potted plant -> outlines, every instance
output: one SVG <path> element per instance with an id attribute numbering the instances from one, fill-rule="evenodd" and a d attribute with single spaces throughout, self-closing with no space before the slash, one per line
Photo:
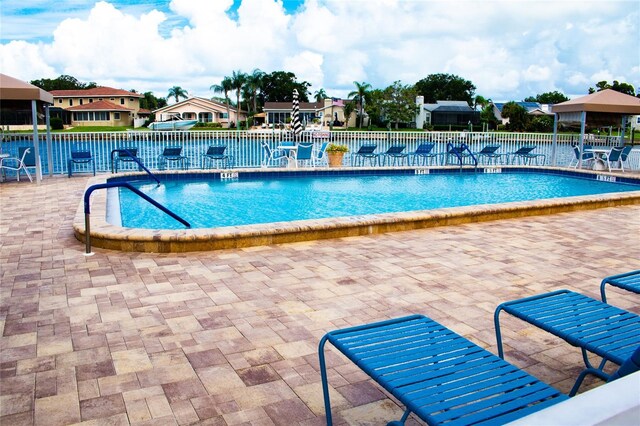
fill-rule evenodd
<path id="1" fill-rule="evenodd" d="M 329 167 L 340 167 L 342 164 L 343 158 L 346 152 L 348 152 L 348 147 L 345 145 L 332 144 L 328 145 L 326 151 L 328 158 L 328 163 Z"/>

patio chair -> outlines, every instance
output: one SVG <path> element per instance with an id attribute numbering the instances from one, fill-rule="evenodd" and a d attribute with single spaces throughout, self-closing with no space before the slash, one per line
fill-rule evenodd
<path id="1" fill-rule="evenodd" d="M 280 166 L 283 160 L 289 159 L 285 152 L 279 149 L 272 149 L 269 145 L 267 141 L 260 141 L 263 149 L 263 158 L 261 162 L 261 167 L 266 167 L 270 165 L 276 165 Z"/>
<path id="2" fill-rule="evenodd" d="M 547 157 L 543 154 L 531 153 L 538 147 L 534 145 L 529 145 L 521 147 L 515 151 L 508 154 L 506 154 L 511 156 L 511 163 L 515 164 L 516 161 L 520 162 L 524 165 L 530 165 L 532 160 L 535 160 L 536 165 L 539 165 L 539 159 L 543 159 L 542 160 L 543 165 Z"/>
<path id="3" fill-rule="evenodd" d="M 435 144 L 431 143 L 421 143 L 414 152 L 409 154 L 412 158 L 412 165 L 415 165 L 417 159 L 422 159 L 425 166 L 426 166 L 428 161 L 431 165 L 432 160 L 436 159 L 438 154 L 432 152 Z"/>
<path id="4" fill-rule="evenodd" d="M 313 143 L 309 142 L 302 142 L 298 144 L 297 150 L 295 153 L 295 159 L 296 167 L 300 166 L 300 162 L 306 162 L 306 166 L 313 166 L 313 160 L 312 155 L 313 147 Z"/>
<path id="5" fill-rule="evenodd" d="M 73 173 L 73 169 L 75 165 L 81 164 L 85 166 L 92 165 L 93 175 L 96 176 L 96 169 L 95 162 L 90 151 L 71 151 L 71 155 L 67 162 L 68 174 L 69 179 Z"/>
<path id="6" fill-rule="evenodd" d="M 377 148 L 377 145 L 373 144 L 367 144 L 360 146 L 357 152 L 353 153 L 351 157 L 351 166 L 357 165 L 358 160 L 360 160 L 362 166 L 364 166 L 365 159 L 369 159 L 371 165 L 373 166 L 374 164 L 379 158 L 378 154 L 374 153 Z"/>
<path id="7" fill-rule="evenodd" d="M 503 156 L 503 154 L 497 152 L 501 145 L 488 145 L 484 147 L 479 151 L 474 153 L 479 163 L 483 158 L 486 162 L 486 164 L 496 164 Z"/>
<path id="8" fill-rule="evenodd" d="M 225 153 L 227 146 L 209 146 L 206 153 L 202 154 L 202 162 L 201 166 L 204 170 L 206 164 L 216 165 L 219 161 L 224 169 L 230 167 L 230 160 L 229 156 Z"/>
<path id="9" fill-rule="evenodd" d="M 12 170 L 16 172 L 17 181 L 20 181 L 21 171 L 25 173 L 31 182 L 34 182 L 28 169 L 31 168 L 36 168 L 36 163 L 35 154 L 32 147 L 20 147 L 18 150 L 18 157 L 7 157 L 2 160 L 2 173 L 6 170 Z"/>
<path id="10" fill-rule="evenodd" d="M 624 148 L 619 146 L 617 147 L 612 147 L 608 153 L 604 153 L 602 159 L 606 164 L 610 173 L 613 170 L 620 170 L 624 171 L 621 159 L 622 153 Z M 621 164 L 619 168 L 612 167 L 612 165 L 617 163 Z"/>
<path id="11" fill-rule="evenodd" d="M 142 169 L 138 163 L 140 161 L 138 157 L 138 148 L 134 147 L 128 147 L 124 148 L 119 148 L 112 151 L 112 157 L 113 159 L 112 164 L 114 167 L 113 169 L 117 174 L 119 165 L 122 163 L 122 166 L 129 164 L 136 164 L 136 165 L 140 171 Z"/>
<path id="12" fill-rule="evenodd" d="M 328 161 L 326 153 L 327 148 L 329 144 L 329 142 L 323 142 L 318 150 L 313 153 L 313 162 L 314 166 L 328 166 Z"/>
<path id="13" fill-rule="evenodd" d="M 432 425 L 500 424 L 507 423 L 568 399 L 564 394 L 438 323 L 422 315 L 414 315 L 400 318 L 333 331 L 326 334 L 319 343 L 319 359 L 327 425 L 333 425 L 324 348 L 327 340 L 337 349 L 407 408 L 402 419 L 388 425 L 403 425 L 411 413 Z"/>
<path id="14" fill-rule="evenodd" d="M 622 154 L 621 152 L 620 161 L 622 170 L 624 173 L 624 164 L 626 161 L 627 165 L 627 169 L 631 169 L 631 168 L 628 162 L 628 158 L 631 151 L 633 147 L 630 145 L 626 145 L 623 149 Z"/>
<path id="15" fill-rule="evenodd" d="M 386 152 L 380 154 L 381 161 L 382 165 L 386 165 L 386 159 L 393 159 L 393 166 L 395 166 L 397 161 L 399 161 L 401 165 L 403 160 L 407 159 L 409 154 L 402 152 L 406 149 L 406 145 L 393 145 L 388 148 Z"/>
<path id="16" fill-rule="evenodd" d="M 586 375 L 592 374 L 606 381 L 611 380 L 611 375 L 604 371 L 605 364 L 610 361 L 621 366 L 629 359 L 640 346 L 640 316 L 583 295 L 567 290 L 561 290 L 503 303 L 496 308 L 494 319 L 499 357 L 504 358 L 499 319 L 499 314 L 504 311 L 537 327 L 549 332 L 575 346 L 580 348 L 586 368 L 579 375 L 570 393 L 571 396 L 575 395 Z M 599 367 L 594 367 L 588 359 L 588 351 L 602 358 Z"/>
<path id="17" fill-rule="evenodd" d="M 187 165 L 187 157 L 182 155 L 182 146 L 170 146 L 164 148 L 162 154 L 160 154 L 158 158 L 159 168 L 161 169 L 165 169 L 169 163 L 175 163 L 180 164 L 181 168 L 185 169 Z"/>
<path id="18" fill-rule="evenodd" d="M 586 152 L 592 148 L 591 144 L 590 146 L 585 144 L 583 147 L 583 152 L 581 153 L 578 145 L 574 145 L 573 148 L 575 156 L 570 162 L 569 167 L 577 168 L 581 160 L 583 165 L 588 164 L 594 165 L 593 164 L 595 160 L 594 152 Z M 575 165 L 572 164 L 575 160 Z"/>
<path id="19" fill-rule="evenodd" d="M 602 302 L 607 302 L 605 291 L 605 286 L 608 284 L 640 295 L 640 270 L 636 270 L 629 272 L 625 273 L 611 276 L 607 277 L 602 280 L 600 288 Z"/>

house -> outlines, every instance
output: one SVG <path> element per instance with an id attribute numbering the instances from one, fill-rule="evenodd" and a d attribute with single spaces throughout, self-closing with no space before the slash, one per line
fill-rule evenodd
<path id="1" fill-rule="evenodd" d="M 64 124 L 75 127 L 84 126 L 130 126 L 134 124 L 134 119 L 143 118 L 140 114 L 140 99 L 144 96 L 134 92 L 102 86 L 97 88 L 78 90 L 54 90 L 50 92 L 54 98 L 54 102 L 51 115 L 61 117 Z"/>
<path id="2" fill-rule="evenodd" d="M 553 117 L 553 113 L 550 110 L 550 104 L 541 104 L 537 102 L 514 102 L 518 105 L 522 107 L 526 110 L 528 114 L 535 116 L 548 116 Z M 501 124 L 506 125 L 510 119 L 502 117 L 502 109 L 506 103 L 493 103 L 493 108 L 494 114 L 496 118 Z"/>
<path id="3" fill-rule="evenodd" d="M 221 123 L 223 127 L 227 127 L 230 123 L 234 125 L 239 121 L 245 121 L 247 118 L 247 113 L 241 110 L 238 118 L 238 111 L 232 106 L 229 107 L 229 118 L 227 115 L 227 105 L 223 103 L 199 97 L 192 97 L 187 99 L 159 109 L 152 111 L 155 116 L 156 121 L 165 121 L 178 114 L 184 119 L 191 120 L 197 120 L 202 123 Z"/>
<path id="4" fill-rule="evenodd" d="M 348 100 L 333 98 L 326 98 L 318 102 L 299 102 L 300 118 L 303 124 L 310 124 L 316 120 L 323 126 L 337 125 L 344 126 L 345 117 L 344 114 L 344 105 Z M 266 124 L 287 124 L 290 120 L 292 106 L 292 102 L 266 102 L 264 106 L 264 112 L 266 115 Z M 346 127 L 356 127 L 357 105 L 353 112 L 350 116 Z"/>
<path id="5" fill-rule="evenodd" d="M 469 106 L 466 101 L 437 100 L 435 104 L 424 104 L 424 96 L 416 96 L 416 103 L 418 107 L 418 112 L 416 116 L 416 128 L 423 128 L 426 126 L 445 126 L 449 125 L 458 126 L 466 126 L 470 123 L 475 125 L 480 123 L 480 113 Z"/>

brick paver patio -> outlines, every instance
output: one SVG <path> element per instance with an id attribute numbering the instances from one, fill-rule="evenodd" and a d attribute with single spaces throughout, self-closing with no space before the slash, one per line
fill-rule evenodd
<path id="1" fill-rule="evenodd" d="M 125 253 L 96 249 L 94 256 L 84 257 L 84 245 L 73 238 L 72 221 L 87 181 L 86 177 L 48 178 L 40 185 L 14 181 L 0 184 L 1 291 L 0 318 L 0 425 L 114 424 L 309 425 L 325 424 L 316 350 L 320 338 L 327 330 L 413 313 L 423 313 L 496 353 L 492 314 L 499 302 L 564 287 L 598 298 L 598 285 L 603 276 L 640 268 L 640 206 L 623 207 L 370 236 L 221 251 L 180 254 Z M 506 316 L 504 322 L 507 359 L 566 393 L 582 366 L 578 349 Z M 336 423 L 353 425 L 380 424 L 399 416 L 402 411 L 353 365 L 334 353 L 328 357 Z M 609 303 L 640 313 L 640 298 L 611 288 Z"/>

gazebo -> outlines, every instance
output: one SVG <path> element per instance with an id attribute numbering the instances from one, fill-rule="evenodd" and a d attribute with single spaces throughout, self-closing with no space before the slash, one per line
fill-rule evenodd
<path id="1" fill-rule="evenodd" d="M 553 159 L 552 164 L 556 165 L 557 131 L 558 122 L 566 121 L 573 122 L 580 122 L 581 128 L 579 142 L 580 153 L 583 149 L 585 129 L 588 115 L 590 122 L 610 124 L 617 121 L 621 121 L 621 125 L 622 131 L 620 137 L 620 143 L 623 144 L 626 121 L 627 116 L 640 114 L 640 98 L 621 93 L 610 89 L 606 89 L 598 92 L 551 106 L 554 114 Z M 581 160 L 578 166 L 581 167 Z"/>
<path id="2" fill-rule="evenodd" d="M 49 169 L 49 174 L 53 173 L 53 165 L 51 155 L 50 118 L 49 113 L 49 105 L 53 104 L 53 95 L 35 86 L 4 74 L 0 74 L 0 102 L 2 102 L 3 108 L 24 108 L 30 104 L 32 113 L 33 131 L 33 136 L 36 164 L 36 180 L 39 184 L 42 178 L 38 132 L 37 124 L 38 116 L 38 101 L 43 104 L 46 118 L 47 140 L 47 150 Z"/>

